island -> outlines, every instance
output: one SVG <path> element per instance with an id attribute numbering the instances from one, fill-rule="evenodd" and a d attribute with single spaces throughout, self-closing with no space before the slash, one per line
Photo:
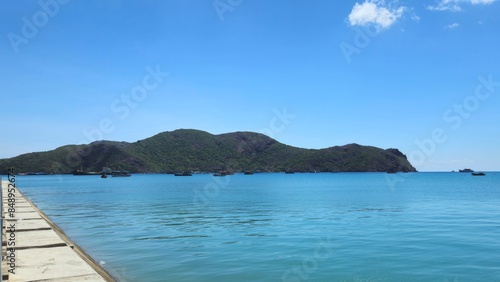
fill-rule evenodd
<path id="1" fill-rule="evenodd" d="M 117 170 L 124 170 L 134 173 L 214 172 L 226 171 L 233 172 L 386 172 L 416 172 L 415 168 L 411 165 L 406 156 L 397 149 L 384 149 L 356 144 L 350 144 L 320 149 L 308 149 L 295 147 L 284 144 L 263 134 L 252 132 L 235 132 L 215 135 L 204 131 L 191 129 L 179 129 L 174 131 L 160 133 L 154 136 L 134 142 L 98 141 L 83 145 L 66 145 L 50 151 L 29 153 L 6 159 L 0 159 L 0 173 L 5 173 L 9 167 L 15 167 L 17 172 L 26 172 L 35 171 L 50 174 L 59 174 L 70 173 L 82 167 L 90 171 L 101 171 L 103 167 L 112 167 Z"/>

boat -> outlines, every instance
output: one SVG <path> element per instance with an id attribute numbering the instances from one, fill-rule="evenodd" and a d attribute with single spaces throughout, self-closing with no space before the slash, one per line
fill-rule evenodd
<path id="1" fill-rule="evenodd" d="M 77 170 L 73 171 L 73 175 L 76 176 L 83 176 L 94 175 L 96 176 L 101 174 L 97 172 L 89 172 L 83 171 L 82 165 L 80 169 L 81 170 Z"/>
<path id="2" fill-rule="evenodd" d="M 174 173 L 175 176 L 192 176 L 192 173 L 190 172 L 184 172 L 180 173 Z"/>
<path id="3" fill-rule="evenodd" d="M 80 170 L 77 170 L 73 172 L 73 175 L 76 176 L 83 176 L 94 175 L 94 176 L 101 175 L 97 172 L 88 172 Z"/>
<path id="4" fill-rule="evenodd" d="M 484 176 L 487 175 L 483 172 L 472 172 L 471 175 L 476 176 Z"/>
<path id="5" fill-rule="evenodd" d="M 244 171 L 244 175 L 252 175 L 255 173 L 252 171 Z"/>
<path id="6" fill-rule="evenodd" d="M 24 173 L 20 173 L 17 175 L 48 175 L 48 173 L 42 172 L 28 172 Z"/>
<path id="7" fill-rule="evenodd" d="M 466 168 L 462 170 L 459 170 L 459 172 L 472 172 L 470 173 L 475 172 L 473 170 L 469 168 Z"/>
<path id="8" fill-rule="evenodd" d="M 285 171 L 285 174 L 293 174 L 296 172 L 292 171 Z"/>
<path id="9" fill-rule="evenodd" d="M 212 175 L 217 177 L 230 175 L 231 174 L 227 171 L 221 171 L 217 173 L 215 173 Z"/>
<path id="10" fill-rule="evenodd" d="M 113 171 L 111 175 L 113 176 L 111 177 L 129 177 L 131 176 L 130 172 L 126 171 L 127 170 L 124 170 L 120 171 Z"/>
<path id="11" fill-rule="evenodd" d="M 113 171 L 111 168 L 107 167 L 103 167 L 101 174 L 103 173 L 106 174 L 112 174 L 112 170 Z"/>
<path id="12" fill-rule="evenodd" d="M 78 170 L 72 173 L 74 174 L 72 175 L 77 176 L 82 176 L 95 175 L 99 175 L 99 173 L 95 172 L 90 172 L 80 171 Z"/>
<path id="13" fill-rule="evenodd" d="M 101 176 L 101 178 L 107 178 L 108 177 L 106 173 L 102 173 Z"/>

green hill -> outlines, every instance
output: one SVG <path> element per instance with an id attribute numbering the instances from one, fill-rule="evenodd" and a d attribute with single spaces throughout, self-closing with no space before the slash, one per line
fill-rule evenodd
<path id="1" fill-rule="evenodd" d="M 416 171 L 403 154 L 397 149 L 382 149 L 374 147 L 351 144 L 323 149 L 302 149 L 283 144 L 262 134 L 250 132 L 238 132 L 216 135 L 197 130 L 180 129 L 170 132 L 164 132 L 149 138 L 132 143 L 107 141 L 99 141 L 86 145 L 71 145 L 60 147 L 52 151 L 24 154 L 13 158 L 0 160 L 0 172 L 5 174 L 8 167 L 15 167 L 17 172 L 69 173 L 82 167 L 85 171 L 101 171 L 104 166 L 136 172 L 154 172 L 201 171 L 210 172 L 222 170 L 237 171 L 251 170 L 256 171 L 312 171 L 355 172 Z"/>

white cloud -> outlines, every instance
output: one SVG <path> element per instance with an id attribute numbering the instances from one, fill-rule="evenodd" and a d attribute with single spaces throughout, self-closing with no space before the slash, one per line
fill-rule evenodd
<path id="1" fill-rule="evenodd" d="M 454 29 L 459 27 L 461 25 L 458 23 L 452 23 L 454 24 L 447 25 L 443 28 L 445 29 Z"/>
<path id="2" fill-rule="evenodd" d="M 388 28 L 396 22 L 404 13 L 406 9 L 405 7 L 399 7 L 399 8 L 390 10 L 387 6 L 386 8 L 384 1 L 366 0 L 361 4 L 355 3 L 351 12 L 348 17 L 349 23 L 352 26 L 365 26 L 371 24 L 377 25 L 379 27 L 384 28 Z"/>
<path id="3" fill-rule="evenodd" d="M 462 5 L 465 4 L 477 5 L 479 4 L 486 5 L 491 4 L 498 0 L 438 0 L 436 4 L 427 6 L 427 9 L 433 11 L 448 11 L 457 12 L 462 11 Z"/>
<path id="4" fill-rule="evenodd" d="M 433 11 L 448 11 L 457 12 L 462 10 L 462 8 L 458 5 L 457 1 L 451 0 L 441 0 L 435 5 L 431 5 L 427 6 L 427 9 Z"/>
<path id="5" fill-rule="evenodd" d="M 497 0 L 469 0 L 471 1 L 467 1 L 470 2 L 472 4 L 490 4 L 496 1 Z"/>

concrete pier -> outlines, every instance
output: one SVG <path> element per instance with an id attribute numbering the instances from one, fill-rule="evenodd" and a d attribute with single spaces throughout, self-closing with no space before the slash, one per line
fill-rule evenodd
<path id="1" fill-rule="evenodd" d="M 2 217 L 3 222 L 2 239 L 2 281 L 94 281 L 116 281 L 106 271 L 78 246 L 54 223 L 16 188 L 13 195 L 8 195 L 8 181 L 1 181 L 3 206 Z M 9 199 L 15 199 L 14 211 L 9 209 Z"/>

